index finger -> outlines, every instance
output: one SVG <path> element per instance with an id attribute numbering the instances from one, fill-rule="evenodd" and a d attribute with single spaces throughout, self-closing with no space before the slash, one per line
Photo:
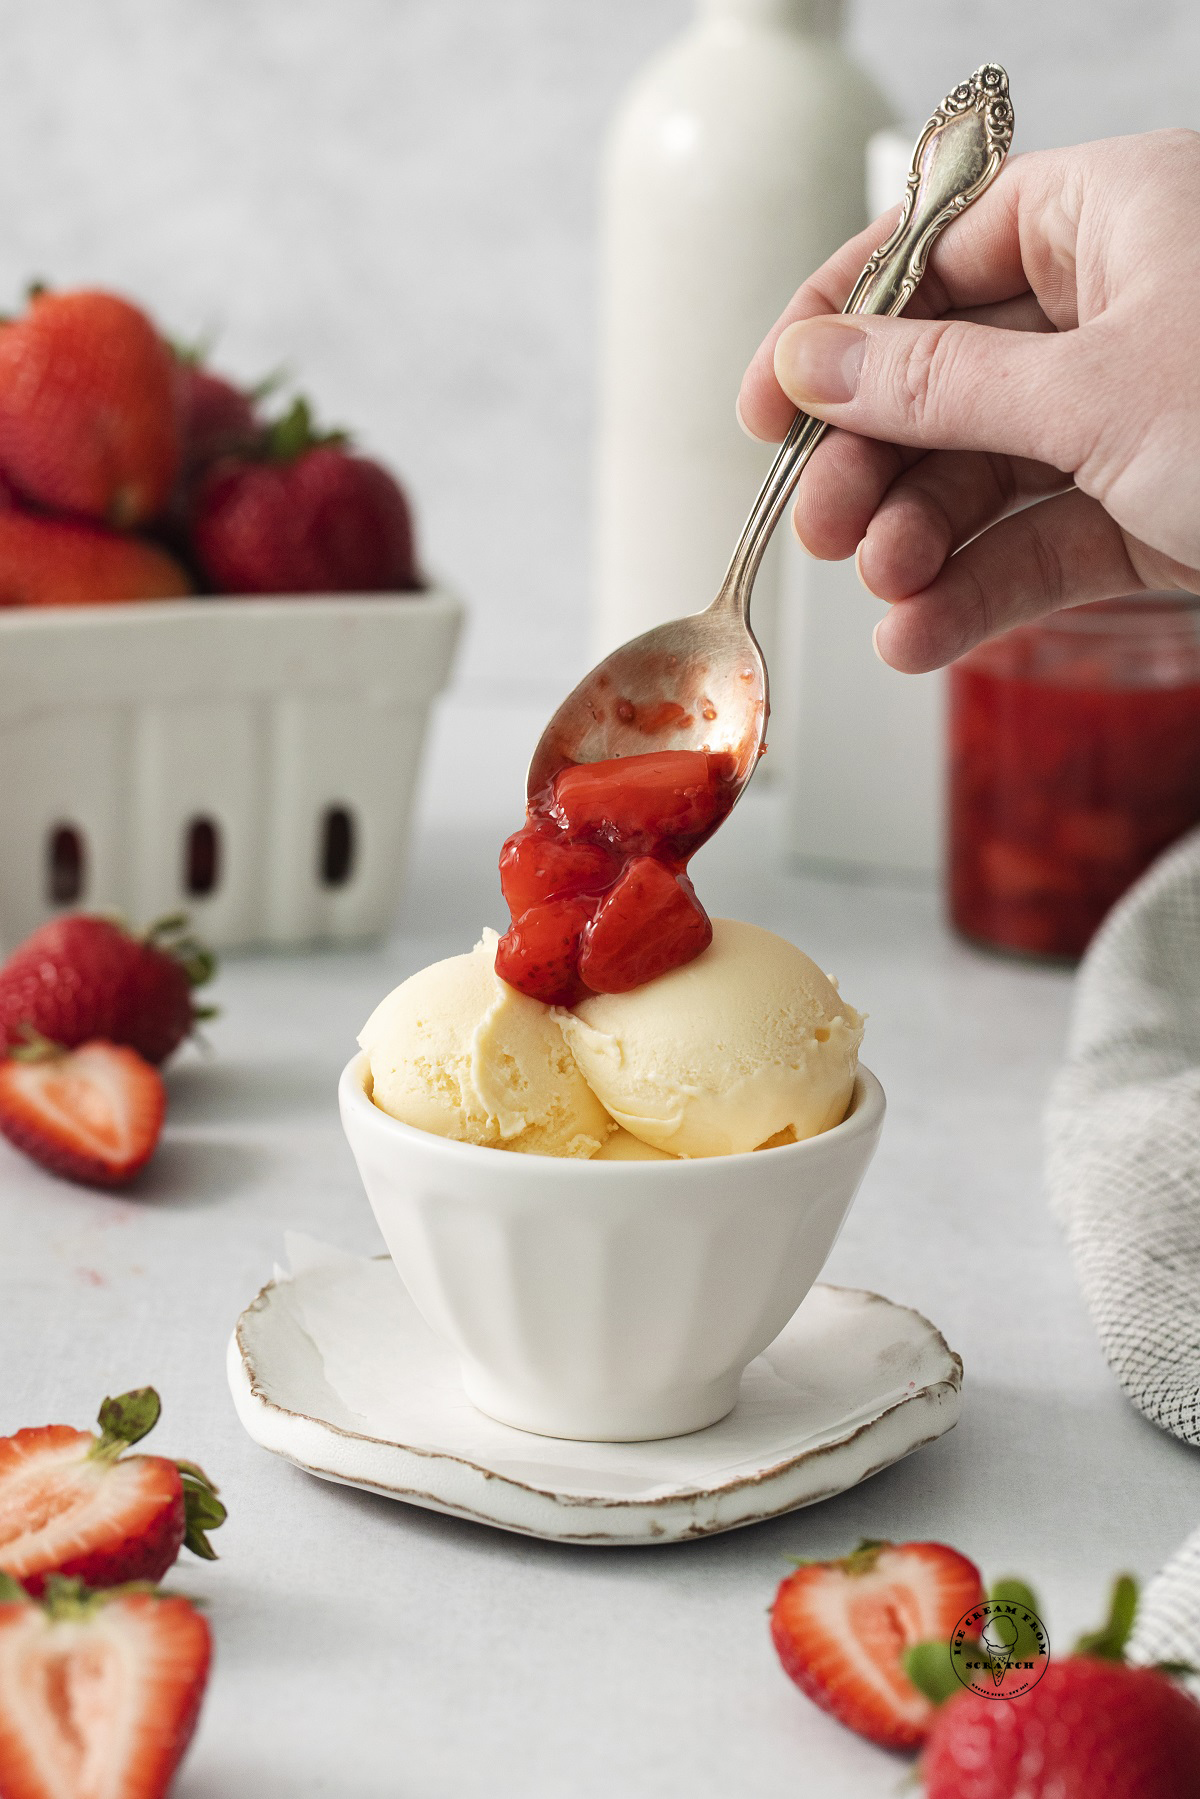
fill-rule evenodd
<path id="1" fill-rule="evenodd" d="M 1012 159 L 986 193 L 944 232 L 935 243 L 920 288 L 904 312 L 913 317 L 940 316 L 943 312 L 1010 300 L 1028 291 L 1030 281 L 1023 267 L 1019 231 L 1019 214 L 1024 158 Z M 902 210 L 896 205 L 846 243 L 802 285 L 757 350 L 742 381 L 736 409 L 744 428 L 753 436 L 770 441 L 782 440 L 797 413 L 775 378 L 773 360 L 776 341 L 785 328 L 798 320 L 842 310 L 867 261 L 892 233 Z"/>

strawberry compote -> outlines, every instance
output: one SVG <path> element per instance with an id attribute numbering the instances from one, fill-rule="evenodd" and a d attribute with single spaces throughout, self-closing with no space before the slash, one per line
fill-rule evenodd
<path id="1" fill-rule="evenodd" d="M 496 972 L 511 985 L 545 1003 L 572 1006 L 591 992 L 625 992 L 695 958 L 711 941 L 712 927 L 685 871 L 690 857 L 730 809 L 734 796 L 734 758 L 727 753 L 666 751 L 566 766 L 529 805 L 526 824 L 505 842 L 500 858 L 501 886 L 513 920 L 496 953 Z"/>
<path id="2" fill-rule="evenodd" d="M 953 667 L 950 679 L 950 906 L 954 925 L 971 938 L 1014 951 L 1070 959 L 1078 958 L 1109 908 L 1162 850 L 1200 820 L 1200 600 L 1176 596 L 1105 603 L 1071 610 L 982 645 Z"/>

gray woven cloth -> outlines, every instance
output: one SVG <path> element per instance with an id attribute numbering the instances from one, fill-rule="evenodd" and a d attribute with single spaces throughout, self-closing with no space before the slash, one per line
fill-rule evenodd
<path id="1" fill-rule="evenodd" d="M 1047 1173 L 1051 1204 L 1066 1233 L 1082 1289 L 1105 1354 L 1126 1395 L 1154 1422 L 1189 1443 L 1200 1445 L 1200 832 L 1194 832 L 1159 861 L 1112 913 L 1089 950 L 1079 974 L 1066 1064 L 1054 1085 L 1047 1115 Z M 1200 1530 L 1146 1590 L 1133 1646 L 1139 1660 L 1182 1659 L 1200 1665 Z"/>

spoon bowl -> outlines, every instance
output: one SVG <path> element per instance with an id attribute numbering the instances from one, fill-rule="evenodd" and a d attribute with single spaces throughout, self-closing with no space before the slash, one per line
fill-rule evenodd
<path id="1" fill-rule="evenodd" d="M 660 625 L 620 646 L 590 671 L 555 712 L 536 747 L 527 776 L 527 799 L 536 800 L 564 767 L 660 750 L 702 750 L 732 755 L 731 803 L 741 795 L 766 747 L 769 695 L 766 664 L 749 622 L 751 591 L 764 551 L 807 462 L 829 427 L 800 411 L 783 442 L 749 516 L 716 599 L 703 611 Z M 1000 170 L 1012 140 L 1013 114 L 1005 70 L 988 63 L 949 94 L 927 123 L 916 144 L 900 218 L 890 237 L 870 257 L 843 309 L 845 313 L 899 314 L 917 289 L 933 242 L 947 224 L 985 191 Z"/>
<path id="2" fill-rule="evenodd" d="M 625 643 L 589 672 L 557 710 L 537 746 L 527 776 L 529 799 L 545 790 L 565 766 L 666 749 L 725 752 L 732 756 L 732 786 L 740 793 L 764 750 L 769 703 L 766 662 L 746 618 L 723 594 L 712 606 L 697 614 L 665 623 Z"/>

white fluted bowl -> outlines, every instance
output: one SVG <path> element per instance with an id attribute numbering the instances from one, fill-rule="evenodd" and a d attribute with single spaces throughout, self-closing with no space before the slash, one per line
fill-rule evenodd
<path id="1" fill-rule="evenodd" d="M 343 1071 L 339 1091 L 342 1122 L 388 1251 L 426 1323 L 458 1350 L 466 1393 L 477 1407 L 504 1423 L 551 1437 L 618 1441 L 670 1436 L 704 1428 L 732 1409 L 745 1366 L 779 1334 L 820 1274 L 877 1145 L 885 1109 L 883 1089 L 868 1069 L 860 1068 L 847 1118 L 835 1128 L 797 1144 L 735 1156 L 672 1162 L 586 1161 L 508 1153 L 454 1142 L 404 1125 L 372 1104 L 368 1058 L 360 1052 Z"/>

